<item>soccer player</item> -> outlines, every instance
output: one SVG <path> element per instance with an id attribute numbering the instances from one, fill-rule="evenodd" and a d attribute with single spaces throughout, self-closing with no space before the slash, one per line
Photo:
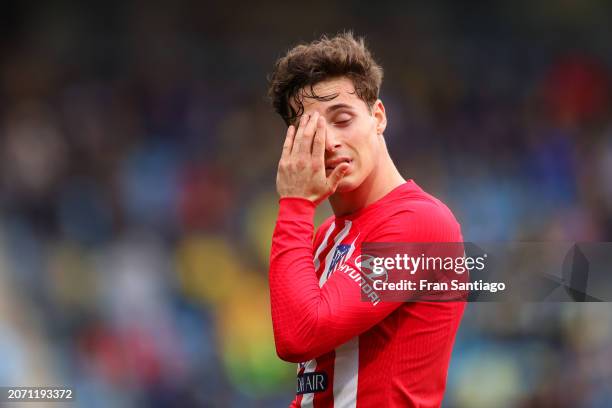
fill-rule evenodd
<path id="1" fill-rule="evenodd" d="M 269 275 L 273 326 L 277 353 L 282 360 L 298 363 L 297 393 L 291 407 L 439 407 L 442 401 L 452 346 L 465 306 L 464 302 L 388 302 L 362 297 L 362 289 L 368 281 L 359 270 L 358 258 L 362 242 L 462 242 L 460 227 L 449 209 L 440 201 L 422 190 L 416 183 L 401 176 L 388 153 L 384 136 L 387 120 L 384 105 L 378 97 L 382 79 L 382 69 L 374 60 L 362 39 L 355 39 L 349 32 L 293 48 L 276 62 L 270 78 L 269 91 L 274 107 L 288 126 L 279 164 L 276 182 L 280 206 L 272 243 Z M 334 213 L 314 234 L 313 218 L 317 205 L 328 198 Z"/>

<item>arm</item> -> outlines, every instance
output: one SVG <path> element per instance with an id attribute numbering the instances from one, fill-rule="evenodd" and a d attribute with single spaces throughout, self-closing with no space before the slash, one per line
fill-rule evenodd
<path id="1" fill-rule="evenodd" d="M 324 159 L 325 147 L 325 121 L 315 112 L 311 120 L 305 113 L 300 119 L 299 128 L 289 125 L 279 164 L 277 178 L 277 189 L 280 196 L 280 211 L 273 239 L 270 270 L 271 303 L 275 340 L 279 356 L 284 360 L 305 361 L 304 356 L 307 350 L 311 350 L 311 344 L 304 344 L 305 340 L 310 342 L 307 332 L 311 330 L 322 305 L 316 273 L 314 269 L 312 240 L 313 230 L 313 214 L 317 204 L 334 192 L 347 167 L 341 164 L 326 178 Z"/>
<path id="2" fill-rule="evenodd" d="M 270 284 L 273 325 L 277 352 L 282 359 L 295 362 L 305 361 L 329 351 L 377 323 L 398 307 L 399 303 L 381 302 L 374 306 L 370 301 L 362 301 L 360 285 L 344 273 L 337 270 L 321 289 L 314 267 L 312 243 L 314 204 L 307 200 L 292 198 L 281 199 L 279 215 L 273 237 L 270 271 Z M 349 267 L 356 268 L 353 257 L 345 262 Z M 355 256 L 360 252 L 356 249 Z"/>

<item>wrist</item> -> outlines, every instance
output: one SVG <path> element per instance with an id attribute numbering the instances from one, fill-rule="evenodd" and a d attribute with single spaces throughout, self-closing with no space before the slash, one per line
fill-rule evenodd
<path id="1" fill-rule="evenodd" d="M 279 218 L 306 219 L 312 222 L 316 208 L 316 203 L 306 198 L 300 197 L 281 197 L 279 200 Z"/>

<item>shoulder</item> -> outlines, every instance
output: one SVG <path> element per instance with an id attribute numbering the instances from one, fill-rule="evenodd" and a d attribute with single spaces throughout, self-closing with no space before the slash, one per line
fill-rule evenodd
<path id="1" fill-rule="evenodd" d="M 397 195 L 381 209 L 384 213 L 380 215 L 378 226 L 372 230 L 371 238 L 377 238 L 376 241 L 386 238 L 397 241 L 401 240 L 413 242 L 427 242 L 436 241 L 457 242 L 462 241 L 460 225 L 451 210 L 440 200 L 424 191 L 413 182 Z"/>

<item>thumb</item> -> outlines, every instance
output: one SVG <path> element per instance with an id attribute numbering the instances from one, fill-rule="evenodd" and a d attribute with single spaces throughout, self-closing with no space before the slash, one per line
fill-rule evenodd
<path id="1" fill-rule="evenodd" d="M 328 178 L 328 184 L 331 188 L 333 194 L 335 191 L 339 183 L 348 169 L 350 164 L 346 163 L 342 163 L 335 168 Z"/>

